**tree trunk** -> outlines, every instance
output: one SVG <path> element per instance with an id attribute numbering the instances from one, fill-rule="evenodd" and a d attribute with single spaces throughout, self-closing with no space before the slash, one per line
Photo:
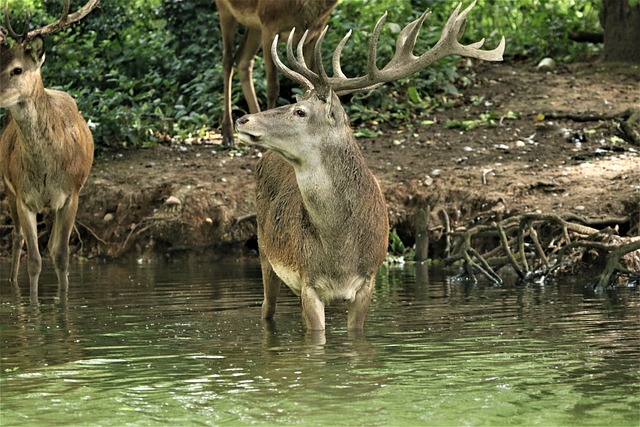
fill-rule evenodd
<path id="1" fill-rule="evenodd" d="M 640 2 L 632 0 L 603 0 L 603 5 L 600 18 L 601 24 L 604 29 L 604 60 L 611 62 L 627 62 L 640 63 Z"/>

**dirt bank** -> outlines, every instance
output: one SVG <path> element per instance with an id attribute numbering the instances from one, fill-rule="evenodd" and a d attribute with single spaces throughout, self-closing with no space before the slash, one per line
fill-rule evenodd
<path id="1" fill-rule="evenodd" d="M 416 210 L 427 205 L 444 207 L 456 227 L 530 211 L 553 213 L 573 212 L 588 217 L 626 217 L 628 221 L 620 225 L 622 234 L 635 227 L 640 219 L 640 147 L 632 145 L 619 126 L 626 111 L 640 108 L 639 67 L 578 64 L 550 73 L 540 72 L 529 66 L 509 64 L 480 64 L 475 86 L 467 88 L 455 108 L 418 118 L 408 126 L 383 130 L 382 137 L 358 139 L 365 157 L 383 187 L 389 209 L 391 225 L 408 245 L 413 243 Z M 249 149 L 244 153 L 224 151 L 215 140 L 98 155 L 88 182 L 83 191 L 73 241 L 75 253 L 88 257 L 177 257 L 186 255 L 202 258 L 255 255 L 254 182 L 252 174 L 260 152 Z M 0 216 L 0 252 L 6 257 L 10 246 L 10 222 L 5 205 Z"/>

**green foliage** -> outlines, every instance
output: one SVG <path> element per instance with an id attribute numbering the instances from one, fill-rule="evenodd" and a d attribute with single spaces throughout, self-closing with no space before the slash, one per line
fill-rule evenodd
<path id="1" fill-rule="evenodd" d="M 415 250 L 411 247 L 406 247 L 397 233 L 395 229 L 390 231 L 389 236 L 388 260 L 393 260 L 412 261 L 415 259 Z"/>
<path id="2" fill-rule="evenodd" d="M 163 139 L 199 134 L 218 127 L 223 112 L 221 67 L 222 47 L 215 0 L 103 0 L 100 7 L 79 23 L 47 39 L 47 60 L 42 72 L 46 86 L 68 91 L 76 98 L 80 109 L 91 124 L 97 147 L 150 146 Z M 572 60 L 591 51 L 582 44 L 578 46 L 566 40 L 569 30 L 598 30 L 597 2 L 586 0 L 562 0 L 551 2 L 540 0 L 480 0 L 469 16 L 463 42 L 468 43 L 486 37 L 488 49 L 496 46 L 502 34 L 507 38 L 507 57 L 525 58 L 535 62 L 544 56 L 554 56 L 556 60 Z M 402 27 L 429 8 L 434 12 L 423 25 L 414 53 L 421 54 L 436 43 L 443 25 L 457 3 L 447 0 L 341 0 L 330 19 L 330 29 L 324 44 L 325 64 L 329 67 L 332 50 L 348 30 L 354 30 L 342 57 L 342 69 L 349 76 L 363 75 L 366 68 L 369 38 L 377 20 L 387 10 L 388 14 L 378 45 L 378 65 L 383 66 L 393 55 L 395 39 Z M 367 93 L 356 94 L 343 101 L 352 122 L 409 123 L 434 110 L 445 108 L 455 103 L 459 88 L 473 84 L 473 74 L 459 58 L 445 58 L 424 71 Z M 21 23 L 27 8 L 31 11 L 33 27 L 45 24 L 56 18 L 60 10 L 60 0 L 10 0 L 15 31 L 21 31 Z M 261 58 L 256 58 L 254 79 L 260 101 L 264 106 L 265 82 Z M 301 92 L 294 84 L 282 78 L 281 103 L 292 102 L 292 94 Z M 244 114 L 246 107 L 238 84 L 233 94 L 234 115 Z M 371 136 L 376 133 L 360 126 L 356 131 L 356 135 Z M 473 119 L 475 124 L 489 125 L 493 117 Z M 72 0 L 71 9 L 76 10 L 86 0 Z"/>

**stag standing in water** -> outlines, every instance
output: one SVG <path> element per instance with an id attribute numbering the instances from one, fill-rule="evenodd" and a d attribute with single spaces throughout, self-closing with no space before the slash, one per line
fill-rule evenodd
<path id="1" fill-rule="evenodd" d="M 254 57 L 262 45 L 267 83 L 267 109 L 275 108 L 279 92 L 278 74 L 269 49 L 275 36 L 279 34 L 285 37 L 291 29 L 295 27 L 308 29 L 305 51 L 308 65 L 314 70 L 312 51 L 313 43 L 317 38 L 338 0 L 215 0 L 219 13 L 223 44 L 224 113 L 222 124 L 223 144 L 230 146 L 234 145 L 231 97 L 233 66 L 235 61 L 238 72 L 244 97 L 248 105 L 250 113 L 256 113 L 260 111 L 253 83 L 252 72 Z M 235 36 L 238 23 L 246 27 L 246 32 L 236 52 L 234 53 Z"/>
<path id="2" fill-rule="evenodd" d="M 8 2 L 5 9 L 6 30 L 0 30 L 0 108 L 8 108 L 8 125 L 0 137 L 0 166 L 14 226 L 13 235 L 11 281 L 17 282 L 21 252 L 25 239 L 27 246 L 28 270 L 31 294 L 37 295 L 38 282 L 42 263 L 39 250 L 36 215 L 50 208 L 54 216 L 53 225 L 48 246 L 60 287 L 65 291 L 68 287 L 69 240 L 73 228 L 78 206 L 79 193 L 89 174 L 93 159 L 93 140 L 92 135 L 73 98 L 66 93 L 44 88 L 41 76 L 41 68 L 45 58 L 44 42 L 43 37 L 81 19 L 97 6 L 100 0 L 91 0 L 74 14 L 69 14 L 69 0 L 65 0 L 61 17 L 55 22 L 22 35 L 16 34 L 10 26 Z M 7 36 L 15 40 L 11 48 Z"/>
<path id="3" fill-rule="evenodd" d="M 340 67 L 340 56 L 350 34 L 343 38 L 333 54 L 333 77 L 328 77 L 322 65 L 320 47 L 326 31 L 321 34 L 315 46 L 318 73 L 307 68 L 302 52 L 305 36 L 300 41 L 294 56 L 291 34 L 287 44 L 287 56 L 295 71 L 284 65 L 277 56 L 277 36 L 272 45 L 272 56 L 279 70 L 308 90 L 303 98 L 295 104 L 241 117 L 236 124 L 240 141 L 269 149 L 256 166 L 258 239 L 264 286 L 262 318 L 273 319 L 281 280 L 301 297 L 303 318 L 309 330 L 323 330 L 325 326 L 324 305 L 334 300 L 348 301 L 348 329 L 362 330 L 374 287 L 375 274 L 385 258 L 388 242 L 388 221 L 386 204 L 377 181 L 367 166 L 354 138 L 338 96 L 371 89 L 390 81 L 409 76 L 447 55 L 458 55 L 492 61 L 501 61 L 504 48 L 504 37 L 496 50 L 481 50 L 484 40 L 466 46 L 459 43 L 467 16 L 475 2 L 462 12 L 460 4 L 447 21 L 437 45 L 417 58 L 413 53 L 416 39 L 428 12 L 402 30 L 397 40 L 395 54 L 389 63 L 380 70 L 376 65 L 377 43 L 386 14 L 378 21 L 371 38 L 369 48 L 368 71 L 365 76 L 350 78 L 345 76 Z"/>

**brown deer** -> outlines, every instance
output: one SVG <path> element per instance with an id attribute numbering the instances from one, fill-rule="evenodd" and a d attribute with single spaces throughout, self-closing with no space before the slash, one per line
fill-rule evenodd
<path id="1" fill-rule="evenodd" d="M 68 287 L 69 241 L 77 212 L 79 192 L 87 179 L 93 162 L 93 140 L 92 135 L 73 98 L 66 93 L 44 88 L 41 76 L 41 68 L 45 58 L 44 42 L 43 37 L 81 19 L 97 6 L 100 0 L 91 0 L 74 14 L 69 14 L 69 0 L 65 0 L 61 17 L 55 22 L 22 35 L 16 34 L 10 26 L 8 3 L 5 9 L 5 16 L 7 36 L 0 29 L 0 108 L 8 109 L 8 124 L 0 138 L 0 166 L 14 226 L 13 235 L 11 281 L 17 283 L 21 252 L 25 239 L 27 246 L 28 270 L 31 294 L 36 296 L 41 266 L 41 256 L 39 251 L 36 215 L 49 208 L 53 214 L 53 224 L 48 246 L 60 287 L 65 291 Z M 8 36 L 16 40 L 12 48 L 9 43 Z"/>
<path id="2" fill-rule="evenodd" d="M 309 330 L 325 329 L 324 305 L 334 300 L 348 301 L 348 329 L 354 330 L 362 329 L 374 287 L 375 274 L 385 258 L 388 242 L 388 222 L 386 205 L 378 183 L 366 164 L 350 129 L 348 119 L 340 103 L 338 96 L 377 87 L 387 82 L 409 76 L 445 56 L 454 54 L 491 61 L 501 61 L 505 45 L 503 37 L 499 46 L 492 51 L 480 50 L 484 40 L 466 46 L 459 43 L 467 15 L 474 6 L 475 2 L 462 12 L 459 5 L 448 20 L 436 45 L 418 57 L 413 54 L 416 39 L 428 12 L 404 28 L 399 35 L 394 56 L 381 70 L 376 65 L 377 43 L 386 14 L 378 21 L 370 40 L 367 75 L 349 78 L 341 71 L 340 56 L 350 34 L 343 38 L 333 54 L 334 77 L 328 77 L 321 62 L 320 47 L 327 28 L 317 40 L 314 52 L 318 66 L 317 74 L 307 67 L 302 53 L 303 37 L 297 46 L 297 58 L 293 51 L 291 34 L 287 44 L 287 56 L 295 71 L 284 65 L 277 55 L 277 37 L 272 41 L 272 55 L 279 70 L 308 90 L 303 98 L 294 104 L 240 118 L 236 125 L 240 141 L 269 149 L 256 166 L 258 239 L 264 286 L 262 318 L 273 319 L 281 281 L 285 282 L 301 298 L 303 318 Z"/>
<path id="3" fill-rule="evenodd" d="M 262 45 L 263 51 L 267 85 L 267 109 L 275 108 L 279 92 L 279 83 L 275 65 L 272 60 L 269 48 L 274 37 L 279 34 L 284 38 L 293 27 L 307 28 L 309 32 L 307 38 L 307 60 L 313 70 L 312 42 L 316 40 L 338 0 L 215 0 L 219 14 L 223 45 L 224 113 L 222 124 L 223 145 L 234 146 L 232 110 L 231 100 L 233 67 L 235 61 L 244 97 L 248 105 L 250 113 L 258 113 L 260 109 L 253 84 L 252 73 L 254 57 Z M 246 27 L 246 32 L 236 52 L 234 53 L 235 36 L 238 23 Z"/>

